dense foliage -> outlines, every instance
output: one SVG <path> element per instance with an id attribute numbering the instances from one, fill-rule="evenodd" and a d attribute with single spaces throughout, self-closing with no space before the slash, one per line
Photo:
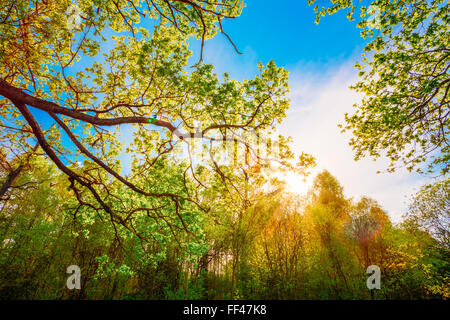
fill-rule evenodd
<path id="1" fill-rule="evenodd" d="M 342 185 L 327 171 L 318 174 L 308 195 L 303 198 L 284 192 L 283 185 L 274 180 L 269 189 L 251 190 L 252 205 L 240 211 L 230 209 L 229 199 L 224 199 L 210 213 L 201 217 L 192 215 L 188 223 L 195 235 L 190 235 L 180 227 L 172 230 L 163 222 L 164 218 L 142 219 L 138 228 L 151 232 L 153 240 L 145 243 L 132 233 L 122 234 L 119 241 L 112 226 L 93 210 L 73 213 L 73 200 L 65 191 L 68 185 L 54 167 L 43 161 L 33 163 L 32 169 L 18 180 L 14 197 L 1 206 L 0 238 L 4 239 L 0 251 L 0 299 L 57 299 L 61 298 L 82 299 L 225 299 L 371 299 L 366 284 L 366 267 L 377 264 L 382 270 L 381 289 L 373 294 L 376 299 L 388 299 L 449 298 L 449 242 L 443 242 L 426 231 L 440 224 L 429 219 L 428 228 L 418 227 L 415 223 L 392 224 L 386 214 L 376 201 L 366 198 L 356 201 L 344 197 Z M 81 267 L 81 290 L 68 290 L 66 268 L 73 263 Z M 439 207 L 443 219 L 448 221 L 449 190 L 447 185 L 438 184 L 437 189 L 445 188 L 446 208 Z M 416 197 L 429 197 L 430 188 L 425 188 Z M 423 215 L 411 210 L 411 216 L 420 219 Z M 210 194 L 212 202 L 217 194 Z"/>

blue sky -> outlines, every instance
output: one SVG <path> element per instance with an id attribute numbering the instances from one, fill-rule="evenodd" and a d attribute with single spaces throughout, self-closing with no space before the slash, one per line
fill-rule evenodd
<path id="1" fill-rule="evenodd" d="M 354 49 L 363 45 L 363 40 L 355 26 L 355 22 L 350 23 L 343 13 L 327 17 L 318 25 L 314 23 L 315 15 L 312 7 L 308 6 L 307 1 L 289 0 L 283 0 L 274 5 L 274 1 L 262 0 L 248 0 L 247 5 L 240 18 L 227 20 L 224 24 L 224 29 L 232 38 L 239 49 L 251 48 L 259 59 L 265 63 L 274 58 L 279 66 L 288 66 L 303 61 L 317 64 L 318 67 L 342 60 L 353 54 Z M 211 41 L 226 41 L 224 36 L 220 35 Z"/>

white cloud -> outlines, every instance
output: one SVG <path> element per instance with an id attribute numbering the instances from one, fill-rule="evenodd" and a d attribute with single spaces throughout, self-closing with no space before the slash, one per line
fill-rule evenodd
<path id="1" fill-rule="evenodd" d="M 357 80 L 357 76 L 352 64 L 346 63 L 337 68 L 328 71 L 324 74 L 316 75 L 306 72 L 301 66 L 291 71 L 291 90 L 290 97 L 292 101 L 290 111 L 287 117 L 280 127 L 280 132 L 293 137 L 295 151 L 299 153 L 303 151 L 311 154 L 317 158 L 319 169 L 326 169 L 337 178 L 344 187 L 344 191 L 347 196 L 358 198 L 364 195 L 374 198 L 386 209 L 394 222 L 400 221 L 402 214 L 406 211 L 408 196 L 417 191 L 418 187 L 429 180 L 425 177 L 402 170 L 394 173 L 385 173 L 377 174 L 377 170 L 386 170 L 388 163 L 386 159 L 380 159 L 376 161 L 365 159 L 355 162 L 353 158 L 354 154 L 348 143 L 351 133 L 342 134 L 336 124 L 344 122 L 344 112 L 352 112 L 352 107 L 361 97 L 348 87 Z"/>

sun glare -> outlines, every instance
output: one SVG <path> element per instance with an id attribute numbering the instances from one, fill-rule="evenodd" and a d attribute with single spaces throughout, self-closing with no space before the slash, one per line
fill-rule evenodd
<path id="1" fill-rule="evenodd" d="M 287 186 L 287 191 L 293 193 L 301 195 L 305 195 L 311 185 L 311 181 L 309 181 L 309 177 L 305 178 L 299 175 L 294 172 L 289 172 L 284 175 L 281 175 L 280 180 L 282 180 L 286 182 Z"/>
<path id="2" fill-rule="evenodd" d="M 297 174 L 297 173 L 291 171 L 283 173 L 283 172 L 278 171 L 276 172 L 269 172 L 268 177 L 272 178 L 276 178 L 286 183 L 286 191 L 292 193 L 305 196 L 312 184 L 313 175 L 311 174 L 306 178 Z"/>

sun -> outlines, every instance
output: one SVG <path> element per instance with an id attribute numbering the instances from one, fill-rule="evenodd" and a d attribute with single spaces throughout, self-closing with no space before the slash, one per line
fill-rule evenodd
<path id="1" fill-rule="evenodd" d="M 266 173 L 266 177 L 271 178 L 275 178 L 286 183 L 286 191 L 290 193 L 301 195 L 306 195 L 309 189 L 312 185 L 312 174 L 307 177 L 302 176 L 292 171 L 285 172 L 277 171 L 273 172 Z"/>
<path id="2" fill-rule="evenodd" d="M 305 177 L 301 176 L 294 172 L 287 172 L 286 174 L 282 175 L 279 179 L 284 181 L 286 182 L 287 190 L 288 192 L 293 193 L 300 195 L 305 195 L 308 191 L 311 185 L 311 182 L 308 176 L 306 179 Z"/>

